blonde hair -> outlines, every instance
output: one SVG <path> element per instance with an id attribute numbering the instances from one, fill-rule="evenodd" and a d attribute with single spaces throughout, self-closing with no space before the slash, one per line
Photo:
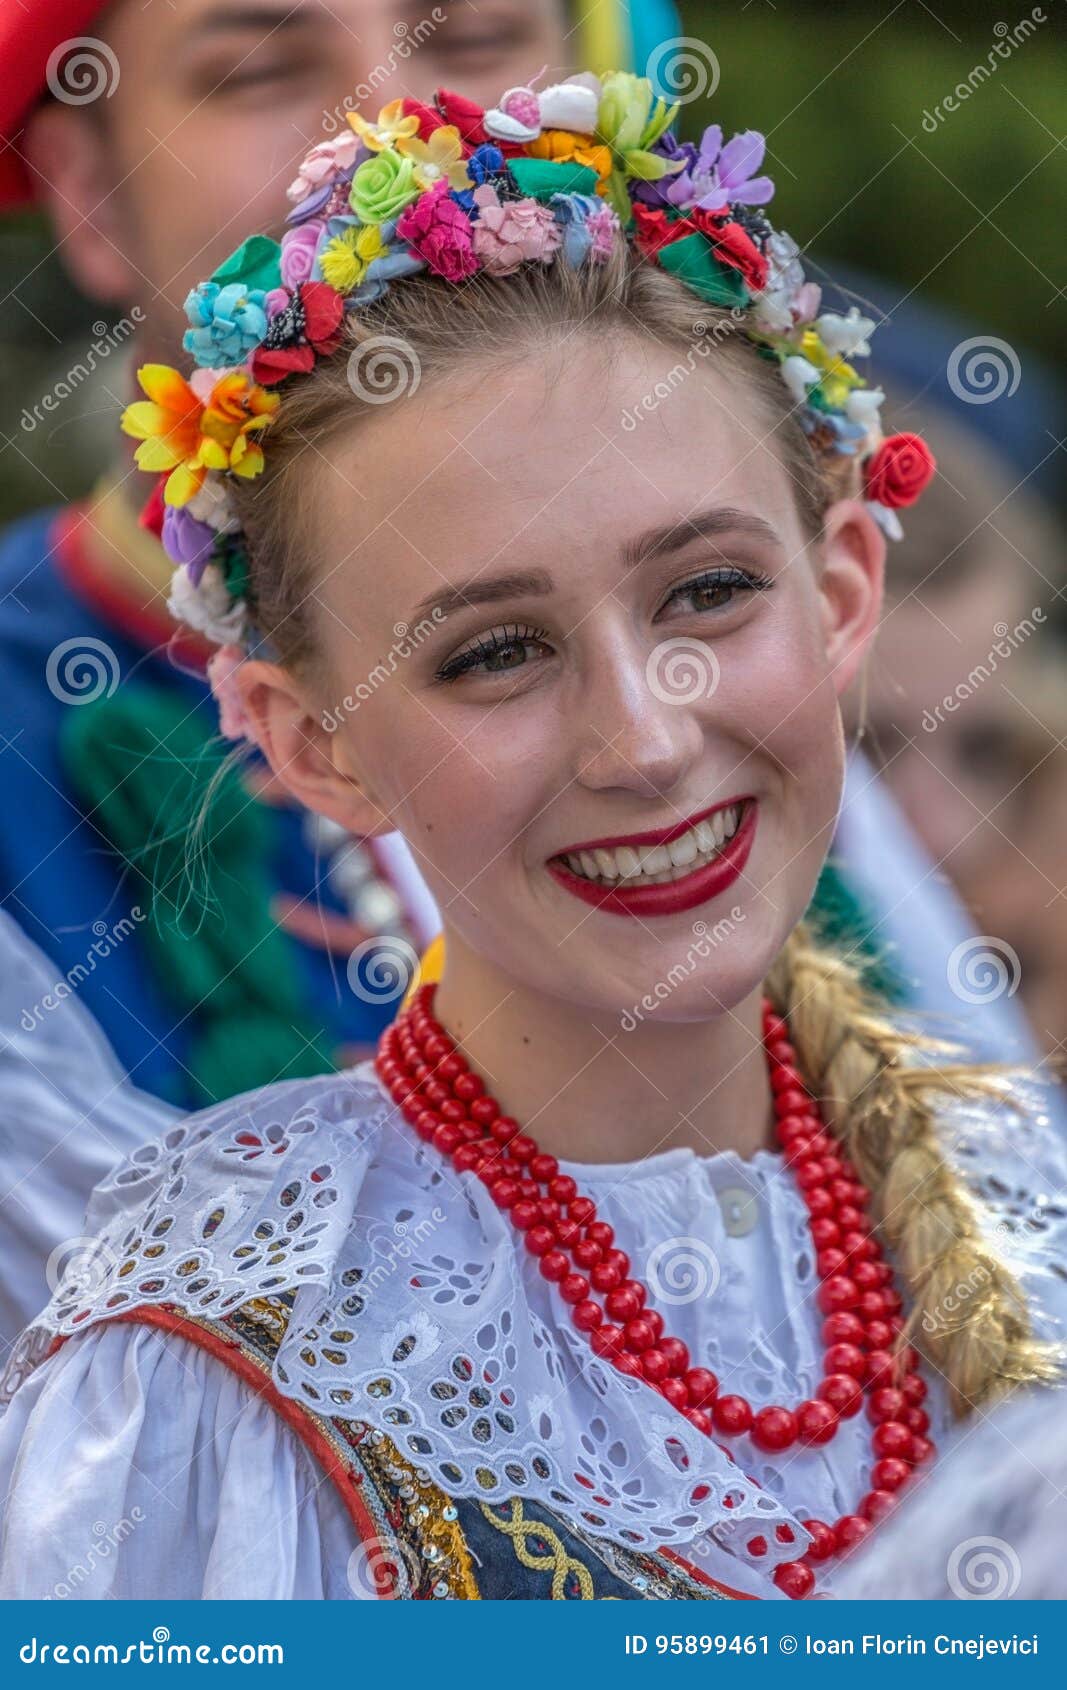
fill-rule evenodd
<path id="1" fill-rule="evenodd" d="M 524 265 L 506 280 L 478 275 L 460 287 L 425 274 L 406 279 L 374 303 L 347 315 L 344 345 L 307 376 L 288 381 L 268 440 L 264 475 L 235 489 L 235 503 L 249 547 L 249 601 L 256 623 L 287 668 L 300 672 L 321 661 L 309 610 L 315 585 L 309 565 L 317 493 L 316 458 L 330 442 L 380 413 L 382 378 L 394 371 L 398 402 L 416 370 L 422 386 L 449 376 L 456 384 L 538 353 L 563 355 L 578 335 L 593 335 L 608 358 L 619 340 L 637 338 L 695 360 L 706 357 L 726 382 L 750 395 L 746 426 L 756 421 L 794 483 L 801 526 L 816 541 L 829 504 L 858 490 L 857 461 L 805 435 L 774 361 L 747 339 L 739 315 L 704 304 L 682 283 L 620 243 L 604 265 Z M 937 1310 L 956 1286 L 977 1287 L 954 1324 L 938 1321 L 924 1333 L 928 1358 L 946 1376 L 957 1412 L 984 1402 L 1011 1385 L 1050 1377 L 1051 1363 L 1034 1341 L 1021 1288 L 980 1236 L 976 1209 L 938 1148 L 934 1111 L 939 1098 L 990 1095 L 997 1083 L 985 1072 L 963 1066 L 935 1068 L 906 1060 L 921 1042 L 897 1030 L 861 989 L 855 970 L 798 928 L 775 967 L 769 990 L 789 1022 L 804 1073 L 825 1107 L 827 1121 L 870 1188 L 883 1237 L 895 1253 L 916 1305 L 901 1342 L 919 1338 L 923 1312 Z"/>
<path id="2" fill-rule="evenodd" d="M 929 1058 L 946 1050 L 944 1044 L 898 1028 L 862 984 L 856 967 L 821 943 L 801 924 L 792 934 L 768 977 L 768 992 L 780 1013 L 787 1018 L 802 1074 L 821 1106 L 828 1129 L 840 1142 L 872 1195 L 874 1219 L 911 1292 L 913 1306 L 899 1343 L 919 1347 L 947 1382 L 954 1412 L 961 1416 L 1023 1384 L 1052 1383 L 1059 1371 L 1054 1351 L 1035 1340 L 1025 1299 L 1015 1276 L 981 1233 L 979 1207 L 941 1149 L 937 1117 L 962 1099 L 1005 1100 L 1008 1082 L 1004 1071 L 960 1063 L 936 1065 Z"/>

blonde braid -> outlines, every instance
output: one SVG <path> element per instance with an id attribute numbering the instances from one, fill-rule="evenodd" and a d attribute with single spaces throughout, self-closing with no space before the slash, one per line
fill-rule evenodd
<path id="1" fill-rule="evenodd" d="M 935 1123 L 938 1105 L 962 1097 L 1005 1097 L 1005 1076 L 996 1069 L 959 1064 L 937 1066 L 907 1060 L 912 1053 L 944 1051 L 945 1046 L 894 1026 L 860 982 L 857 970 L 800 926 L 793 935 L 768 978 L 768 992 L 777 1009 L 787 1017 L 801 1072 L 821 1103 L 827 1123 L 871 1191 L 879 1234 L 891 1250 L 912 1295 L 913 1308 L 899 1343 L 916 1343 L 948 1382 L 953 1409 L 959 1416 L 1022 1383 L 1051 1382 L 1059 1371 L 1053 1352 L 1034 1338 L 1025 1300 L 1016 1278 L 981 1235 L 977 1205 L 942 1154 Z"/>

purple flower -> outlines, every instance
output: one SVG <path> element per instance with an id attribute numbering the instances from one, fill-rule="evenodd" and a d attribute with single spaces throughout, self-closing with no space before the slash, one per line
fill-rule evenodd
<path id="1" fill-rule="evenodd" d="M 162 540 L 165 551 L 176 564 L 184 566 L 193 586 L 198 585 L 211 556 L 217 537 L 216 531 L 209 525 L 196 519 L 185 508 L 166 506 L 164 514 Z"/>
<path id="2" fill-rule="evenodd" d="M 285 287 L 293 291 L 310 279 L 317 246 L 325 226 L 321 220 L 312 219 L 288 230 L 282 239 L 280 260 L 281 278 Z"/>
<path id="3" fill-rule="evenodd" d="M 652 153 L 670 160 L 682 160 L 683 171 L 666 176 L 655 182 L 634 182 L 631 187 L 631 198 L 654 209 L 667 209 L 674 203 L 668 196 L 668 192 L 681 174 L 688 180 L 688 174 L 697 163 L 698 151 L 693 142 L 679 141 L 672 131 L 668 130 L 650 149 Z"/>
<path id="4" fill-rule="evenodd" d="M 773 197 L 774 186 L 770 178 L 753 174 L 761 165 L 765 151 L 765 138 L 756 131 L 747 131 L 734 137 L 723 147 L 721 127 L 717 124 L 706 127 L 698 150 L 686 142 L 670 151 L 659 142 L 653 150 L 669 156 L 685 156 L 685 168 L 653 184 L 643 184 L 633 197 L 663 208 L 717 210 L 730 203 L 752 206 L 764 205 Z M 656 191 L 656 197 L 650 198 L 647 191 L 650 187 Z M 663 137 L 663 143 L 672 139 L 669 134 Z"/>

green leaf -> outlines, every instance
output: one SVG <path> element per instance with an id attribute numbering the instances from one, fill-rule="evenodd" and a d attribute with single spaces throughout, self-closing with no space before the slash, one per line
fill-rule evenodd
<path id="1" fill-rule="evenodd" d="M 545 203 L 556 193 L 595 195 L 599 178 L 595 170 L 572 161 L 568 162 L 525 158 L 511 158 L 507 162 L 508 168 L 523 194 Z"/>
<path id="2" fill-rule="evenodd" d="M 711 304 L 744 308 L 750 304 L 750 295 L 738 271 L 721 263 L 715 256 L 709 243 L 699 231 L 659 248 L 656 260 L 662 268 L 676 275 L 700 297 Z"/>
<path id="3" fill-rule="evenodd" d="M 261 289 L 268 292 L 281 286 L 279 243 L 263 235 L 255 235 L 243 242 L 216 270 L 211 279 L 222 287 L 238 281 L 250 289 Z"/>

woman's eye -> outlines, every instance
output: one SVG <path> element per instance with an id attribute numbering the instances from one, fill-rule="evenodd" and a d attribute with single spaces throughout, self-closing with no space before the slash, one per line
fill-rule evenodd
<path id="1" fill-rule="evenodd" d="M 708 572 L 675 588 L 668 596 L 667 604 L 689 611 L 699 613 L 727 609 L 746 593 L 767 588 L 771 584 L 766 579 L 739 569 L 731 568 Z"/>
<path id="2" fill-rule="evenodd" d="M 437 671 L 436 679 L 443 681 L 453 680 L 462 675 L 479 673 L 496 676 L 529 667 L 543 647 L 545 631 L 515 628 L 496 631 L 480 640 L 474 645 L 448 659 Z"/>

